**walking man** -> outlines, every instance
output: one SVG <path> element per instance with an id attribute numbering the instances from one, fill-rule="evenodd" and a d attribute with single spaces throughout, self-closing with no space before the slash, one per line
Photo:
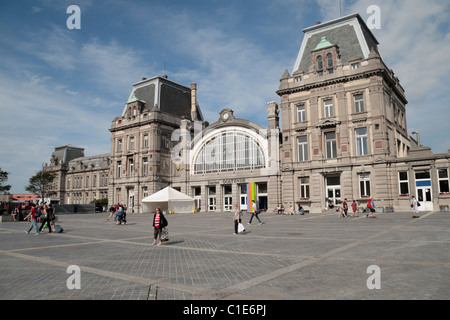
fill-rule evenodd
<path id="1" fill-rule="evenodd" d="M 375 205 L 372 197 L 367 203 L 367 207 L 368 207 L 370 211 L 371 212 L 366 214 L 366 219 L 370 215 L 375 218 Z"/>
<path id="2" fill-rule="evenodd" d="M 413 215 L 412 218 L 419 218 L 418 207 L 418 202 L 415 198 L 414 196 L 410 197 L 412 198 L 412 204 L 411 202 L 412 211 Z M 416 215 L 417 213 L 417 217 Z"/>
<path id="3" fill-rule="evenodd" d="M 33 228 L 33 226 L 36 230 L 36 235 L 39 235 L 40 233 L 40 231 L 37 224 L 36 217 L 36 209 L 34 204 L 32 204 L 32 207 L 29 214 L 23 219 L 26 221 L 31 214 L 31 225 L 29 229 L 26 231 L 29 235 L 29 233 Z"/>
<path id="4" fill-rule="evenodd" d="M 258 218 L 259 210 L 257 208 L 256 204 L 254 200 L 252 200 L 252 214 L 250 219 L 248 223 L 250 225 L 254 216 L 255 216 L 258 221 L 259 221 L 259 225 L 263 224 L 262 223 L 259 217 Z"/>

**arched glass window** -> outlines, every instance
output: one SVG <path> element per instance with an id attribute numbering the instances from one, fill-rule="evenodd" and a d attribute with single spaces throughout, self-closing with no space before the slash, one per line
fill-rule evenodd
<path id="1" fill-rule="evenodd" d="M 317 66 L 318 70 L 324 69 L 323 68 L 323 62 L 322 57 L 320 54 L 317 58 Z"/>
<path id="2" fill-rule="evenodd" d="M 241 170 L 249 170 L 259 168 L 265 168 L 265 160 L 263 148 L 258 140 L 249 133 L 233 130 L 219 132 L 202 144 L 199 150 L 194 157 L 194 166 L 193 170 L 195 174 Z"/>
<path id="3" fill-rule="evenodd" d="M 327 61 L 327 65 L 328 67 L 332 67 L 333 65 L 333 58 L 331 53 L 328 53 L 326 57 Z"/>

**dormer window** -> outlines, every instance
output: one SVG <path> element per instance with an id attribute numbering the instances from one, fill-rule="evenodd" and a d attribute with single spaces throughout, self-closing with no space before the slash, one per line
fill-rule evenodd
<path id="1" fill-rule="evenodd" d="M 326 60 L 328 72 L 330 74 L 332 74 L 334 70 L 333 67 L 333 57 L 332 53 L 328 53 L 326 56 Z"/>
<path id="2" fill-rule="evenodd" d="M 331 43 L 324 37 L 322 37 L 316 48 L 312 51 L 313 55 L 313 61 L 315 58 L 315 68 L 318 75 L 323 76 L 324 68 L 329 75 L 334 73 L 335 60 L 338 56 L 338 49 L 337 45 Z"/>
<path id="3" fill-rule="evenodd" d="M 320 54 L 317 58 L 317 68 L 318 70 L 322 70 L 323 68 L 323 64 L 322 57 Z"/>

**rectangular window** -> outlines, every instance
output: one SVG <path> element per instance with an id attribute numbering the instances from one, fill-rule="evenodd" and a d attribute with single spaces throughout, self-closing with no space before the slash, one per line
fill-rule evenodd
<path id="1" fill-rule="evenodd" d="M 128 159 L 128 175 L 129 177 L 133 177 L 134 175 L 134 163 L 133 159 L 129 158 L 131 159 Z"/>
<path id="2" fill-rule="evenodd" d="M 406 171 L 400 171 L 399 174 L 399 189 L 400 195 L 409 195 L 409 185 L 408 172 Z"/>
<path id="3" fill-rule="evenodd" d="M 142 187 L 142 191 L 143 197 L 144 198 L 148 197 L 148 187 Z"/>
<path id="4" fill-rule="evenodd" d="M 146 148 L 149 146 L 149 137 L 147 133 L 145 136 L 144 134 L 143 141 L 143 147 Z"/>
<path id="5" fill-rule="evenodd" d="M 359 174 L 360 190 L 360 194 L 361 198 L 366 197 L 370 197 L 371 194 L 370 189 L 370 175 L 369 173 Z"/>
<path id="6" fill-rule="evenodd" d="M 121 161 L 117 161 L 117 176 L 115 177 L 120 178 L 121 176 L 121 165 L 122 165 Z"/>
<path id="7" fill-rule="evenodd" d="M 118 139 L 117 142 L 117 152 L 122 152 L 122 139 Z"/>
<path id="8" fill-rule="evenodd" d="M 330 99 L 324 101 L 324 118 L 326 118 L 333 117 L 334 115 L 333 105 L 333 101 Z"/>
<path id="9" fill-rule="evenodd" d="M 326 133 L 325 133 L 326 153 L 326 158 L 328 159 L 332 159 L 337 157 L 337 149 L 336 132 L 328 132 Z"/>
<path id="10" fill-rule="evenodd" d="M 148 174 L 148 158 L 146 157 L 144 157 L 142 161 L 143 162 L 142 167 L 142 175 L 145 176 Z"/>
<path id="11" fill-rule="evenodd" d="M 300 178 L 300 198 L 303 199 L 308 199 L 310 198 L 309 183 L 309 177 L 305 178 Z"/>
<path id="12" fill-rule="evenodd" d="M 303 105 L 298 105 L 297 108 L 297 122 L 302 122 L 306 121 L 305 110 L 305 106 Z"/>
<path id="13" fill-rule="evenodd" d="M 351 65 L 351 69 L 354 70 L 359 69 L 360 65 L 359 63 L 354 63 L 352 64 Z"/>
<path id="14" fill-rule="evenodd" d="M 446 168 L 444 169 L 438 169 L 439 190 L 440 193 L 448 193 L 450 192 L 449 187 L 449 180 L 448 169 Z"/>
<path id="15" fill-rule="evenodd" d="M 356 146 L 356 155 L 359 156 L 367 155 L 368 153 L 368 143 L 367 132 L 367 128 L 359 128 L 355 130 Z"/>
<path id="16" fill-rule="evenodd" d="M 161 144 L 162 142 L 162 147 L 164 148 L 168 148 L 168 141 L 166 136 L 162 136 L 162 140 Z"/>
<path id="17" fill-rule="evenodd" d="M 308 159 L 308 147 L 307 136 L 305 135 L 306 136 L 301 136 L 297 138 L 298 146 L 298 161 L 300 162 L 307 161 Z"/>
<path id="18" fill-rule="evenodd" d="M 358 94 L 354 96 L 355 112 L 356 113 L 360 113 L 365 111 L 364 107 L 364 103 L 363 94 Z"/>
<path id="19" fill-rule="evenodd" d="M 135 141 L 134 137 L 130 137 L 129 146 L 129 150 L 134 150 L 135 146 L 135 144 L 134 146 Z"/>

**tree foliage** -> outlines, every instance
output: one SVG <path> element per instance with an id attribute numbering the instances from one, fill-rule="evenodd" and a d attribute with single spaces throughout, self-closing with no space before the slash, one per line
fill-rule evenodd
<path id="1" fill-rule="evenodd" d="M 43 200 L 48 189 L 48 185 L 53 182 L 54 178 L 56 177 L 56 173 L 55 172 L 40 170 L 33 176 L 29 179 L 29 185 L 25 187 L 25 190 L 35 194 L 39 194 L 42 195 Z"/>
<path id="2" fill-rule="evenodd" d="M 11 189 L 11 185 L 4 185 L 4 184 L 8 179 L 9 172 L 3 171 L 2 171 L 0 167 L 0 192 L 6 192 L 10 190 Z"/>

